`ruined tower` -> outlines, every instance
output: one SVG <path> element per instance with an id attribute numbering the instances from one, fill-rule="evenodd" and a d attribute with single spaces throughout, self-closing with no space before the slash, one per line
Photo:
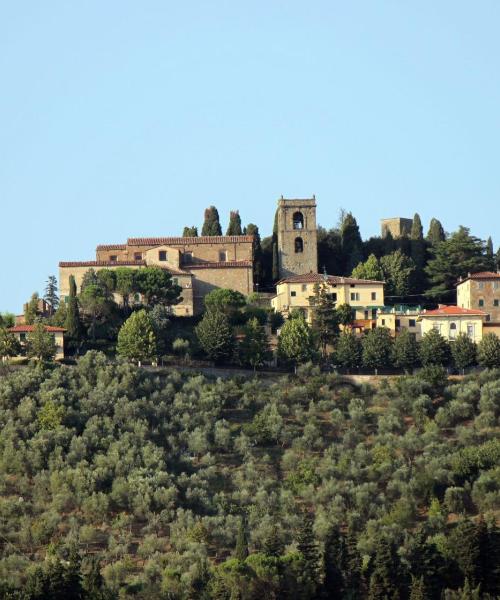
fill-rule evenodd
<path id="1" fill-rule="evenodd" d="M 312 199 L 286 199 L 282 197 L 278 200 L 277 219 L 277 236 L 280 279 L 291 275 L 317 272 L 317 237 L 316 214 L 316 200 L 314 195 Z"/>

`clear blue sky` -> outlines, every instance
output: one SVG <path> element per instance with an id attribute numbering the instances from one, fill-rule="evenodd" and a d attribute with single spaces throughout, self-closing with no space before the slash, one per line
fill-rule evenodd
<path id="1" fill-rule="evenodd" d="M 184 225 L 201 224 L 204 207 L 216 204 L 225 226 L 229 209 L 239 209 L 244 223 L 256 222 L 264 235 L 270 232 L 277 197 L 317 196 L 319 224 L 334 226 L 340 206 L 354 212 L 364 238 L 378 233 L 380 217 L 421 215 L 425 228 L 432 215 L 440 218 L 448 232 L 466 224 L 479 237 L 493 236 L 496 247 L 500 242 L 500 35 L 500 3 L 496 1 L 360 1 L 176 1 L 162 0 L 14 1 L 0 0 L 0 188 L 3 257 L 0 282 L 0 310 L 17 311 L 34 290 L 42 291 L 47 274 L 57 274 L 57 261 L 93 259 L 97 243 L 118 243 L 134 236 L 180 234 Z"/>

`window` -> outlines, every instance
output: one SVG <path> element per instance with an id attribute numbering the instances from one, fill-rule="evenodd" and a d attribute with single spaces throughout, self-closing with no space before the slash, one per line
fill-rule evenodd
<path id="1" fill-rule="evenodd" d="M 457 327 L 456 323 L 452 322 L 450 325 L 449 335 L 450 339 L 455 339 L 457 335 Z"/>
<path id="2" fill-rule="evenodd" d="M 385 319 L 381 319 L 381 322 L 382 326 L 385 326 L 386 322 Z"/>
<path id="3" fill-rule="evenodd" d="M 484 299 L 479 299 L 478 304 L 479 307 L 484 307 Z"/>
<path id="4" fill-rule="evenodd" d="M 351 301 L 359 301 L 360 299 L 360 294 L 356 292 L 351 292 L 350 297 Z"/>
<path id="5" fill-rule="evenodd" d="M 298 237 L 295 240 L 295 253 L 302 253 L 303 251 L 303 242 L 302 238 Z"/>
<path id="6" fill-rule="evenodd" d="M 396 319 L 395 322 L 396 327 L 400 327 L 401 324 L 400 319 Z"/>
<path id="7" fill-rule="evenodd" d="M 291 291 L 291 294 L 290 292 L 291 297 L 296 297 L 296 291 Z"/>
<path id="8" fill-rule="evenodd" d="M 134 253 L 134 260 L 137 261 L 141 261 L 142 259 L 142 253 L 138 252 Z"/>
<path id="9" fill-rule="evenodd" d="M 226 262 L 227 260 L 227 251 L 223 250 L 222 250 L 220 251 L 219 252 L 219 262 Z"/>
<path id="10" fill-rule="evenodd" d="M 167 262 L 167 251 L 163 250 L 160 250 L 158 254 L 159 261 L 165 262 L 166 260 Z"/>
<path id="11" fill-rule="evenodd" d="M 434 330 L 438 332 L 439 334 L 441 331 L 441 325 L 442 324 L 434 322 L 432 326 Z"/>
<path id="12" fill-rule="evenodd" d="M 377 299 L 377 295 L 376 292 L 371 292 L 371 300 L 375 300 Z"/>
<path id="13" fill-rule="evenodd" d="M 377 317 L 377 309 L 372 309 L 371 312 L 371 317 L 374 321 Z"/>
<path id="14" fill-rule="evenodd" d="M 26 333 L 22 332 L 22 334 L 21 332 L 19 338 L 21 342 L 25 342 L 26 340 Z"/>
<path id="15" fill-rule="evenodd" d="M 369 312 L 370 311 L 366 310 L 364 312 L 364 319 L 367 320 L 368 320 L 369 316 Z"/>
<path id="16" fill-rule="evenodd" d="M 337 293 L 332 293 L 328 294 L 329 299 L 335 302 L 337 301 Z"/>
<path id="17" fill-rule="evenodd" d="M 416 327 L 416 320 L 414 319 L 409 319 L 409 327 L 412 328 Z"/>
<path id="18" fill-rule="evenodd" d="M 302 284 L 302 291 L 305 292 L 306 292 L 308 287 L 307 284 Z"/>
<path id="19" fill-rule="evenodd" d="M 499 289 L 500 285 L 500 283 L 497 281 L 496 280 L 493 284 L 493 288 L 496 290 L 497 289 Z"/>
<path id="20" fill-rule="evenodd" d="M 112 262 L 116 262 L 117 260 L 117 255 L 110 255 L 109 260 Z"/>
<path id="21" fill-rule="evenodd" d="M 475 337 L 475 326 L 476 325 L 468 323 L 470 324 L 467 324 L 467 335 L 469 338 L 474 339 Z"/>
<path id="22" fill-rule="evenodd" d="M 293 214 L 293 229 L 296 230 L 300 230 L 304 228 L 304 218 L 301 212 L 298 211 Z"/>
<path id="23" fill-rule="evenodd" d="M 183 255 L 182 260 L 183 264 L 192 264 L 193 260 L 193 252 L 185 252 Z"/>
<path id="24" fill-rule="evenodd" d="M 498 299 L 494 299 L 493 304 L 494 307 L 498 307 L 499 305 L 499 301 Z"/>
<path id="25" fill-rule="evenodd" d="M 482 290 L 483 288 L 484 290 L 484 282 L 479 282 L 478 287 L 478 288 Z"/>
<path id="26" fill-rule="evenodd" d="M 356 287 L 355 284 L 350 284 L 351 289 L 352 288 L 355 288 Z"/>

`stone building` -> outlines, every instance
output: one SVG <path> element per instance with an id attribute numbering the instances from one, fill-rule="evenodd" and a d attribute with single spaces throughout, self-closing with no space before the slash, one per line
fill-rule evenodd
<path id="1" fill-rule="evenodd" d="M 486 314 L 484 325 L 484 333 L 494 333 L 500 337 L 500 273 L 488 271 L 468 274 L 466 278 L 459 281 L 457 285 L 457 305 L 463 308 L 470 309 L 478 309 Z"/>
<path id="2" fill-rule="evenodd" d="M 317 245 L 316 202 L 314 195 L 312 199 L 286 199 L 282 198 L 278 201 L 277 218 L 277 230 L 280 279 L 295 275 L 299 275 L 307 273 L 316 273 L 318 268 Z"/>
<path id="3" fill-rule="evenodd" d="M 412 225 L 412 219 L 398 217 L 396 218 L 391 218 L 381 219 L 381 236 L 386 237 L 390 233 L 393 238 L 398 238 L 406 236 L 410 236 Z"/>
<path id="4" fill-rule="evenodd" d="M 191 316 L 203 311 L 203 297 L 215 288 L 229 288 L 247 295 L 253 292 L 253 236 L 202 236 L 200 237 L 185 237 L 131 238 L 124 244 L 98 245 L 96 251 L 96 259 L 91 261 L 69 262 L 59 262 L 60 297 L 65 299 L 69 294 L 69 276 L 74 275 L 78 293 L 84 275 L 91 267 L 95 270 L 126 267 L 139 269 L 148 266 L 160 267 L 170 273 L 174 282 L 182 287 L 182 302 L 171 309 L 178 316 Z"/>

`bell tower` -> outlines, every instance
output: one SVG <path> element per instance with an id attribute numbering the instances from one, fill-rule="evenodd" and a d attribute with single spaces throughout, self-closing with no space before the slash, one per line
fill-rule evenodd
<path id="1" fill-rule="evenodd" d="M 280 279 L 293 275 L 305 274 L 310 272 L 317 273 L 318 266 L 317 249 L 316 202 L 315 196 L 310 199 L 286 199 L 282 197 L 278 200 L 277 219 L 277 235 Z"/>

